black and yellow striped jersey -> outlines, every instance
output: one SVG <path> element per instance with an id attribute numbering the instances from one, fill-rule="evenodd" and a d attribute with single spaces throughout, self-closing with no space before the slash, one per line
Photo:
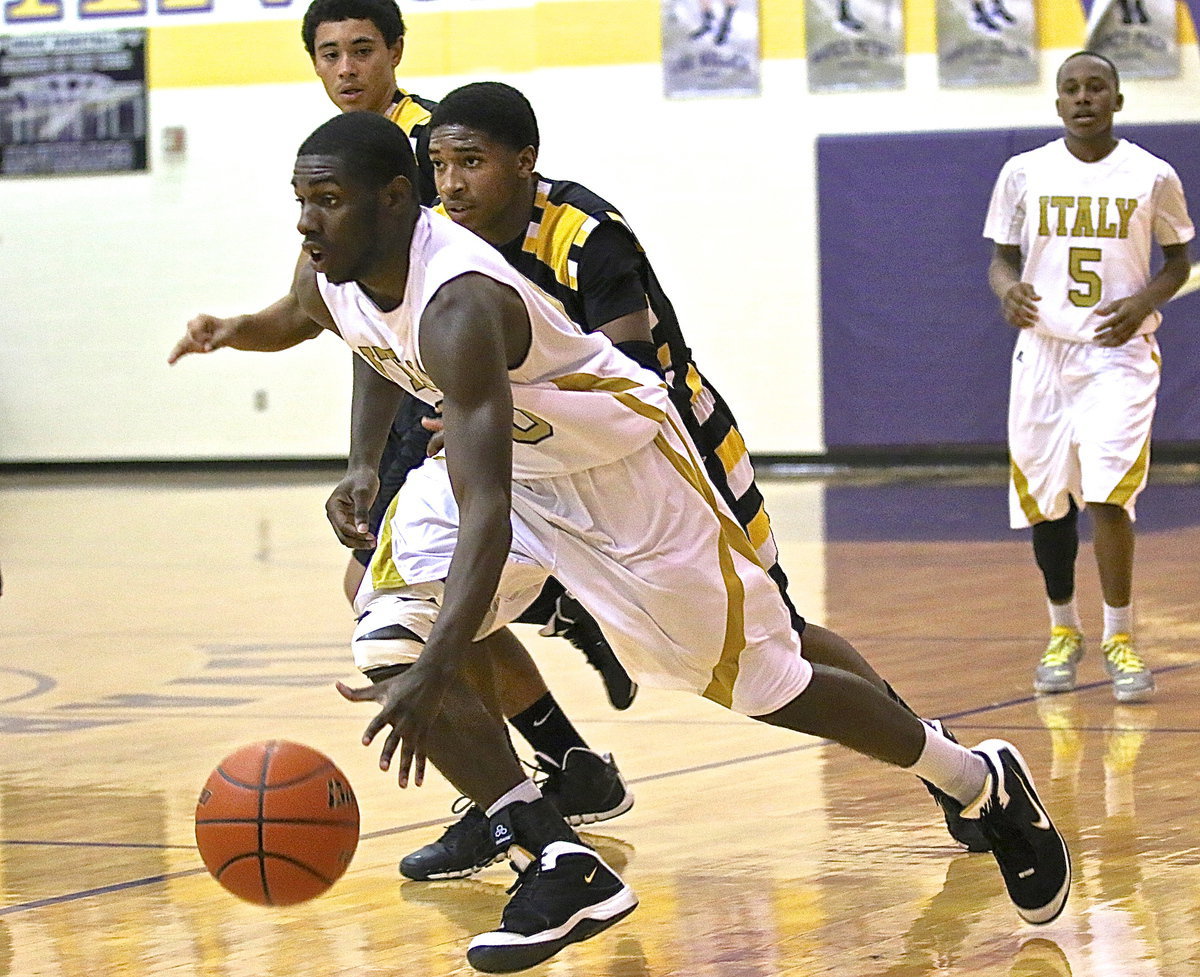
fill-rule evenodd
<path id="1" fill-rule="evenodd" d="M 800 631 L 804 623 L 786 598 L 786 577 L 777 562 L 777 552 L 762 497 L 754 482 L 748 452 L 730 407 L 696 367 L 674 310 L 658 280 L 640 243 L 620 212 L 612 204 L 576 182 L 548 180 L 538 176 L 531 218 L 524 234 L 498 249 L 511 264 L 560 303 L 570 318 L 590 333 L 623 315 L 649 307 L 653 341 L 675 405 L 713 481 L 735 513 L 769 572 L 779 585 Z"/>
<path id="2" fill-rule="evenodd" d="M 640 243 L 620 212 L 610 203 L 576 182 L 538 178 L 530 222 L 525 234 L 499 249 L 514 267 L 561 303 L 569 317 L 586 331 L 593 332 L 617 318 L 650 306 L 653 339 L 659 362 L 672 386 L 688 383 L 689 373 L 695 372 L 691 351 L 685 343 L 674 309 L 660 285 Z"/>
<path id="3" fill-rule="evenodd" d="M 437 197 L 432 168 L 428 153 L 429 135 L 428 125 L 437 102 L 412 94 L 402 89 L 398 89 L 387 117 L 404 131 L 412 143 L 418 166 L 419 177 L 417 189 L 422 205 L 432 206 Z"/>

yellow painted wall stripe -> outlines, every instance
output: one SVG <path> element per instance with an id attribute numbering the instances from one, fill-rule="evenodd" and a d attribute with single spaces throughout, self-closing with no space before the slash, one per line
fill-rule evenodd
<path id="1" fill-rule="evenodd" d="M 661 60 L 659 0 L 579 0 L 569 3 L 544 3 L 512 8 L 405 13 L 409 39 L 398 77 L 519 72 L 542 68 L 587 67 L 653 63 Z M 286 83 L 314 80 L 311 64 L 300 42 L 299 16 L 294 20 L 159 26 L 149 28 L 149 77 L 152 87 L 187 87 Z M 805 55 L 804 7 L 795 0 L 760 0 L 761 46 L 764 59 L 796 59 Z M 1084 43 L 1084 16 L 1078 0 L 1036 0 L 1040 47 L 1051 49 L 1078 48 Z M 936 52 L 935 0 L 905 0 L 906 48 L 911 55 Z M 1179 4 L 1179 39 L 1182 44 L 1196 44 L 1196 29 L 1186 5 Z"/>

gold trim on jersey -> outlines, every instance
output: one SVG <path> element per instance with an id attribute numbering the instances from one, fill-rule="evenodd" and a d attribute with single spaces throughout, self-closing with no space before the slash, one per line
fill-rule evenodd
<path id="1" fill-rule="evenodd" d="M 550 183 L 539 179 L 533 205 L 542 213 L 540 219 L 530 224 L 521 249 L 535 256 L 553 272 L 557 281 L 573 291 L 578 291 L 577 262 L 570 257 L 572 247 L 582 247 L 598 223 L 595 218 L 571 204 L 554 204 L 549 199 Z"/>
<path id="2" fill-rule="evenodd" d="M 1151 358 L 1161 372 L 1163 364 L 1162 363 L 1162 359 L 1159 351 L 1155 349 L 1151 349 Z M 1144 338 L 1147 344 L 1153 344 L 1153 340 L 1151 336 L 1145 334 Z"/>
<path id="3" fill-rule="evenodd" d="M 1137 459 L 1106 499 L 1106 503 L 1116 505 L 1125 506 L 1134 493 L 1145 480 L 1149 461 L 1150 439 L 1147 435 Z"/>
<path id="4" fill-rule="evenodd" d="M 1030 493 L 1027 478 L 1017 465 L 1015 461 L 1010 458 L 1010 475 L 1022 509 L 1031 524 L 1045 521 L 1046 517 L 1042 514 L 1036 501 Z"/>
<path id="5" fill-rule="evenodd" d="M 687 374 L 685 380 L 687 386 L 690 392 L 689 401 L 694 404 L 701 394 L 704 388 L 703 380 L 693 363 L 690 360 L 687 364 Z"/>
<path id="6" fill-rule="evenodd" d="M 722 577 L 728 594 L 726 627 L 721 656 L 712 671 L 712 677 L 702 696 L 727 708 L 732 708 L 733 692 L 740 667 L 740 656 L 746 645 L 744 612 L 745 594 L 742 582 L 736 571 L 732 555 L 735 551 L 757 565 L 759 561 L 742 527 L 721 512 L 711 488 L 689 446 L 686 457 L 670 444 L 660 433 L 653 442 L 675 469 L 699 493 L 718 519 L 721 529 L 718 554 Z M 672 417 L 667 421 L 682 444 L 689 444 L 684 432 L 679 429 Z"/>
<path id="7" fill-rule="evenodd" d="M 387 114 L 387 118 L 404 131 L 407 136 L 413 136 L 413 131 L 427 125 L 431 118 L 432 112 L 414 100 L 410 94 L 401 90 L 404 96 L 399 103 L 395 104 Z"/>
<path id="8" fill-rule="evenodd" d="M 715 448 L 715 453 L 721 462 L 726 474 L 731 473 L 747 454 L 746 446 L 740 434 L 736 428 L 731 427 L 729 431 L 719 445 Z"/>
<path id="9" fill-rule="evenodd" d="M 599 378 L 593 375 L 581 373 L 572 373 L 555 378 L 551 381 L 558 389 L 570 391 L 596 391 L 612 393 L 619 402 L 637 414 L 660 423 L 666 418 L 665 411 L 643 401 L 628 392 L 644 385 L 630 378 L 622 377 Z"/>
<path id="10" fill-rule="evenodd" d="M 760 504 L 757 513 L 748 523 L 746 530 L 750 538 L 751 544 L 757 551 L 772 539 L 770 521 L 764 505 Z M 764 564 L 769 567 L 775 563 L 776 559 L 771 559 Z M 774 553 L 776 548 L 772 547 L 770 552 Z M 760 562 L 762 562 L 762 554 L 760 554 Z"/>
<path id="11" fill-rule="evenodd" d="M 397 493 L 388 505 L 380 525 L 376 548 L 372 556 L 368 570 L 371 575 L 372 586 L 376 591 L 398 589 L 408 585 L 393 561 L 392 554 L 393 548 L 391 522 L 395 512 L 399 493 Z"/>

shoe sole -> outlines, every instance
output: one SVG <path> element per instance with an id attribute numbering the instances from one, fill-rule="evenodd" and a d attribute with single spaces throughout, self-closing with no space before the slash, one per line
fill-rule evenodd
<path id="1" fill-rule="evenodd" d="M 548 938 L 528 937 L 502 932 L 483 934 L 473 940 L 467 951 L 467 962 L 477 970 L 488 973 L 510 973 L 530 968 L 550 958 L 569 945 L 587 940 L 612 926 L 632 913 L 639 903 L 630 886 L 624 886 L 618 893 L 601 903 L 580 911 L 589 914 L 563 925 L 569 929 L 560 935 Z M 559 927 L 550 932 L 556 932 L 563 927 Z"/>
<path id="2" fill-rule="evenodd" d="M 1150 701 L 1153 697 L 1156 690 L 1152 685 L 1150 688 L 1136 690 L 1131 692 L 1114 689 L 1114 697 L 1117 702 L 1124 703 L 1138 703 Z"/>
<path id="3" fill-rule="evenodd" d="M 1077 687 L 1077 682 L 1073 681 L 1069 683 L 1059 683 L 1035 682 L 1033 687 L 1036 694 L 1059 694 L 1074 691 Z"/>
<path id="4" fill-rule="evenodd" d="M 1062 886 L 1052 899 L 1041 907 L 1027 908 L 1014 904 L 1018 913 L 1025 921 L 1035 925 L 1046 925 L 1057 919 L 1065 907 L 1071 886 L 1072 874 L 1070 854 L 1065 841 L 1050 817 L 1034 785 L 1032 774 L 1019 751 L 1010 742 L 999 740 L 987 741 L 1001 744 L 1008 750 L 1015 761 L 1019 775 L 1028 794 L 1036 800 L 1038 806 L 1045 814 L 1061 846 L 1066 865 L 1065 879 Z"/>
<path id="5" fill-rule="evenodd" d="M 502 853 L 486 861 L 467 868 L 451 870 L 443 872 L 435 872 L 417 876 L 407 874 L 402 865 L 398 868 L 400 875 L 408 880 L 417 882 L 449 880 L 467 878 L 504 859 L 506 854 Z"/>
<path id="6" fill-rule="evenodd" d="M 634 796 L 632 792 L 626 791 L 625 797 L 620 804 L 609 810 L 601 812 L 590 812 L 565 816 L 564 817 L 568 824 L 572 826 L 597 823 L 613 819 L 630 810 L 634 803 Z"/>

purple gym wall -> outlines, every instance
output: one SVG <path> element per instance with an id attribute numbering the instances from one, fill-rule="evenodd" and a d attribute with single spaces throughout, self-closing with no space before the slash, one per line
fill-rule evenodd
<path id="1" fill-rule="evenodd" d="M 831 453 L 903 448 L 923 454 L 1004 446 L 1009 357 L 1014 339 L 985 280 L 992 245 L 981 234 L 993 182 L 1007 157 L 1057 138 L 1061 129 L 1037 129 L 826 136 L 817 140 L 824 419 L 824 442 Z M 1200 291 L 1170 303 L 1158 335 L 1165 361 L 1154 435 L 1154 445 L 1200 446 Z M 1117 132 L 1171 162 L 1182 179 L 1194 223 L 1200 221 L 1200 124 L 1122 125 Z M 1200 246 L 1192 245 L 1192 260 L 1200 260 Z"/>

